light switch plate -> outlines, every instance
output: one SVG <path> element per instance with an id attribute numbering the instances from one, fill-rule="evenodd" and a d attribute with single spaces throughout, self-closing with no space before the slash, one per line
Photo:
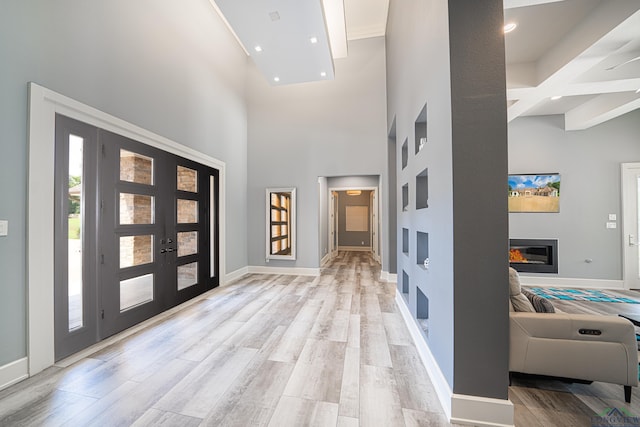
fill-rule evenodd
<path id="1" fill-rule="evenodd" d="M 615 214 L 609 214 L 608 217 L 609 221 L 616 221 L 617 219 L 617 215 Z"/>
<path id="2" fill-rule="evenodd" d="M 617 228 L 617 223 L 615 222 L 607 222 L 606 224 L 606 228 L 609 229 L 613 229 Z"/>
<path id="3" fill-rule="evenodd" d="M 7 236 L 8 234 L 8 221 L 6 220 L 0 220 L 0 236 Z"/>

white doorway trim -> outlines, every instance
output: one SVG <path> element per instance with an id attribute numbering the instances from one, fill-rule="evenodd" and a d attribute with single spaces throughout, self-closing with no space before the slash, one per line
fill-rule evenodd
<path id="1" fill-rule="evenodd" d="M 54 239 L 54 171 L 55 117 L 57 113 L 124 136 L 177 155 L 190 159 L 219 170 L 219 274 L 220 286 L 225 282 L 225 163 L 89 106 L 30 82 L 29 87 L 28 159 L 29 163 L 28 181 L 27 236 L 27 342 L 28 375 L 31 376 L 54 364 Z"/>
<path id="2" fill-rule="evenodd" d="M 639 209 L 640 163 L 621 163 L 622 210 L 622 241 L 623 263 L 623 280 L 625 289 L 640 289 L 639 252 L 640 248 Z"/>
<path id="3" fill-rule="evenodd" d="M 337 192 L 350 190 L 354 190 L 371 191 L 375 194 L 375 198 L 378 202 L 376 208 L 377 217 L 378 225 L 377 227 L 378 231 L 381 229 L 380 224 L 380 207 L 379 202 L 380 198 L 379 196 L 380 188 L 368 186 L 369 187 L 361 186 L 350 186 L 346 187 L 332 187 L 328 188 L 328 196 L 331 201 L 333 192 Z M 332 203 L 328 203 L 329 207 L 328 217 L 331 222 L 331 207 Z M 373 249 L 373 240 L 368 248 L 371 252 Z M 331 239 L 331 224 L 329 224 L 329 239 Z M 378 257 L 377 261 L 381 263 L 381 257 Z M 336 230 L 336 238 L 338 238 L 338 230 Z M 336 253 L 339 246 L 339 243 L 336 248 Z"/>

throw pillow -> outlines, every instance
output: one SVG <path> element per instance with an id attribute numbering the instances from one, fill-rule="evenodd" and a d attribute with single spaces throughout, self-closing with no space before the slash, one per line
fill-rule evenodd
<path id="1" fill-rule="evenodd" d="M 541 313 L 555 313 L 554 307 L 552 303 L 546 299 L 534 294 L 531 292 L 526 290 L 522 290 L 522 293 L 531 303 L 536 312 Z"/>
<path id="2" fill-rule="evenodd" d="M 510 299 L 515 311 L 518 312 L 536 312 L 533 306 L 527 297 L 521 293 L 510 296 Z"/>
<path id="3" fill-rule="evenodd" d="M 516 270 L 511 267 L 509 267 L 509 295 L 512 296 L 517 295 L 521 293 L 521 286 L 518 273 Z"/>

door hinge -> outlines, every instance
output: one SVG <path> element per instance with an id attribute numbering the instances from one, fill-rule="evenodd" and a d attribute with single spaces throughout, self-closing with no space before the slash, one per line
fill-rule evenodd
<path id="1" fill-rule="evenodd" d="M 102 309 L 101 312 L 101 319 L 104 319 L 105 318 L 104 313 L 104 309 Z"/>
<path id="2" fill-rule="evenodd" d="M 101 254 L 101 264 L 104 264 L 104 254 Z"/>
<path id="3" fill-rule="evenodd" d="M 100 209 L 103 210 L 104 210 L 104 200 L 101 200 L 100 203 Z"/>
<path id="4" fill-rule="evenodd" d="M 102 144 L 101 147 L 101 152 L 103 157 L 107 156 L 106 155 L 106 149 L 104 144 Z"/>

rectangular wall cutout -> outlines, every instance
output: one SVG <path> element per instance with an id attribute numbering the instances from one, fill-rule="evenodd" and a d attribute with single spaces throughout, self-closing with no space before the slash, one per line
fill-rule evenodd
<path id="1" fill-rule="evenodd" d="M 424 268 L 428 268 L 429 260 L 429 237 L 428 233 L 417 232 L 417 259 L 416 261 L 418 265 Z"/>
<path id="2" fill-rule="evenodd" d="M 404 143 L 402 145 L 402 169 L 406 168 L 406 167 L 408 164 L 408 139 L 405 139 Z"/>
<path id="3" fill-rule="evenodd" d="M 406 300 L 408 300 L 409 292 L 409 277 L 407 273 L 403 270 L 402 273 L 402 284 L 401 282 L 402 290 L 401 288 L 402 293 Z"/>
<path id="4" fill-rule="evenodd" d="M 409 201 L 409 193 L 408 184 L 404 184 L 402 188 L 402 211 L 408 211 Z"/>
<path id="5" fill-rule="evenodd" d="M 402 228 L 402 250 L 404 254 L 408 255 L 409 253 L 409 230 L 406 228 Z"/>
<path id="6" fill-rule="evenodd" d="M 422 109 L 415 122 L 414 130 L 415 142 L 415 154 L 417 154 L 426 146 L 427 140 L 427 105 L 425 104 Z"/>
<path id="7" fill-rule="evenodd" d="M 420 327 L 424 334 L 428 337 L 428 329 L 429 307 L 429 300 L 427 296 L 423 293 L 419 287 L 416 287 L 417 294 L 416 297 L 416 318 Z"/>
<path id="8" fill-rule="evenodd" d="M 428 207 L 428 169 L 424 169 L 423 171 L 419 173 L 416 177 L 416 209 L 423 209 Z"/>

